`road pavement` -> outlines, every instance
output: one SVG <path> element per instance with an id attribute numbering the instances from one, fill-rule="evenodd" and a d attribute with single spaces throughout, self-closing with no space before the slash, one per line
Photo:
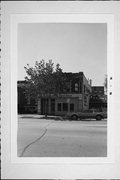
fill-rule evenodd
<path id="1" fill-rule="evenodd" d="M 100 121 L 92 120 L 74 121 L 58 119 L 56 120 L 52 118 L 47 119 L 47 120 L 37 115 L 34 116 L 30 115 L 23 115 L 18 117 L 18 138 L 17 136 L 18 141 L 18 156 L 21 157 L 106 157 L 107 155 L 107 121 L 105 120 Z"/>

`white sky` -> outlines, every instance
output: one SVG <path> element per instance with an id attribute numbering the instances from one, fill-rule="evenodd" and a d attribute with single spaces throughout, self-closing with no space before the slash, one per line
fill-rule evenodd
<path id="1" fill-rule="evenodd" d="M 24 80 L 26 74 L 24 67 L 27 63 L 34 67 L 35 62 L 43 59 L 47 61 L 51 58 L 55 64 L 59 63 L 64 72 L 79 72 L 83 71 L 87 79 L 92 79 L 92 85 L 102 86 L 104 82 L 104 78 L 107 73 L 107 25 L 102 23 L 97 24 L 87 23 L 35 23 L 28 23 L 30 24 L 24 23 L 26 24 L 19 24 L 18 27 L 18 80 Z"/>

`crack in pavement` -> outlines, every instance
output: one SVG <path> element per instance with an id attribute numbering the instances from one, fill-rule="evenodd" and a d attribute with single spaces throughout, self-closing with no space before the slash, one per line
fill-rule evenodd
<path id="1" fill-rule="evenodd" d="M 20 156 L 18 157 L 23 157 L 23 156 L 25 152 L 30 146 L 38 141 L 45 135 L 47 131 L 47 127 L 53 123 L 54 122 L 50 123 L 46 126 L 44 131 L 42 135 L 30 143 L 26 146 L 25 147 L 22 152 Z"/>

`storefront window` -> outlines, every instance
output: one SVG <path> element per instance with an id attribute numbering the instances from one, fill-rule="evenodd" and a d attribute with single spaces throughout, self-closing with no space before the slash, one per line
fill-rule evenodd
<path id="1" fill-rule="evenodd" d="M 55 99 L 51 99 L 51 112 L 55 112 Z"/>
<path id="2" fill-rule="evenodd" d="M 70 104 L 70 112 L 74 112 L 74 104 Z"/>
<path id="3" fill-rule="evenodd" d="M 29 106 L 31 104 L 31 100 L 30 95 L 27 100 L 28 100 L 27 103 Z"/>
<path id="4" fill-rule="evenodd" d="M 63 103 L 63 111 L 68 111 L 68 104 L 67 103 Z"/>
<path id="5" fill-rule="evenodd" d="M 58 111 L 61 111 L 61 103 L 58 103 Z"/>

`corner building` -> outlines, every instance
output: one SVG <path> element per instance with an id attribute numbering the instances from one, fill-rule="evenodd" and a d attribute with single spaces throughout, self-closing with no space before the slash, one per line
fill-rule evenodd
<path id="1" fill-rule="evenodd" d="M 65 115 L 69 112 L 75 112 L 82 111 L 88 109 L 89 109 L 89 105 L 90 95 L 92 91 L 90 83 L 88 81 L 84 75 L 83 72 L 78 72 L 80 73 L 64 73 L 65 76 L 66 74 L 67 79 L 66 86 L 66 90 L 65 88 L 64 93 L 60 93 L 57 97 L 52 97 L 47 99 L 47 110 L 48 114 L 53 115 Z M 45 114 L 45 100 L 43 99 L 42 98 L 40 104 L 39 109 L 39 113 L 41 114 Z"/>

